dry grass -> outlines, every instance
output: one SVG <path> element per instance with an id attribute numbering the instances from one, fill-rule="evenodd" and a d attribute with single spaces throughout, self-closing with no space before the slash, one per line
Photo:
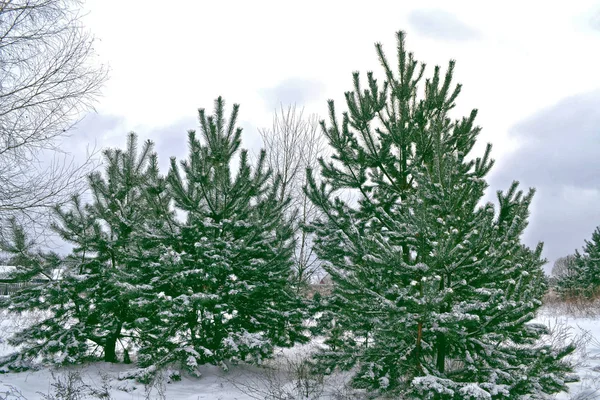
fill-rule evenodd
<path id="1" fill-rule="evenodd" d="M 555 315 L 561 315 L 577 317 L 590 318 L 600 317 L 600 296 L 590 299 L 582 297 L 571 297 L 563 300 L 556 292 L 550 290 L 543 299 L 544 309 Z"/>
<path id="2" fill-rule="evenodd" d="M 315 372 L 312 358 L 312 354 L 317 348 L 313 346 L 307 346 L 300 352 L 288 353 L 281 353 L 277 357 L 256 370 L 227 380 L 248 397 L 259 400 L 364 400 L 370 398 L 363 391 L 354 389 L 349 386 L 349 374 L 339 373 L 325 376 Z"/>

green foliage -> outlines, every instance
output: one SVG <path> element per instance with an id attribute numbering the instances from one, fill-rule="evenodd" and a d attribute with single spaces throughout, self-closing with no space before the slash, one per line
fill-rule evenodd
<path id="1" fill-rule="evenodd" d="M 329 102 L 330 124 L 320 123 L 333 151 L 330 161 L 320 160 L 321 180 L 309 170 L 306 193 L 322 215 L 306 229 L 314 238 L 315 251 L 334 283 L 333 295 L 304 302 L 290 284 L 295 246 L 293 224 L 284 215 L 290 199 L 281 197 L 281 179 L 266 168 L 264 150 L 253 165 L 246 150 L 241 149 L 241 128 L 237 127 L 238 104 L 227 118 L 223 98 L 217 98 L 213 116 L 199 109 L 200 134 L 188 132 L 189 157 L 178 164 L 173 157 L 167 177 L 161 175 L 151 141 L 138 152 L 136 135 L 129 134 L 126 150 L 105 150 L 105 172 L 89 175 L 90 202 L 74 197 L 69 207 L 57 207 L 54 231 L 75 247 L 55 274 L 58 257 L 37 251 L 23 229 L 13 221 L 9 237 L 0 241 L 0 248 L 12 252 L 19 267 L 14 276 L 23 280 L 46 273 L 49 283 L 29 286 L 11 298 L 10 311 L 43 310 L 47 317 L 37 325 L 25 328 L 9 341 L 20 350 L 0 361 L 14 370 L 27 367 L 27 361 L 39 356 L 47 363 L 78 363 L 103 353 L 105 361 L 117 361 L 119 343 L 127 361 L 129 348 L 137 347 L 138 377 L 149 381 L 156 370 L 176 364 L 197 375 L 200 364 L 228 365 L 242 360 L 259 363 L 272 355 L 275 346 L 288 346 L 309 341 L 305 309 L 320 316 L 312 333 L 325 333 L 325 348 L 317 357 L 317 369 L 327 374 L 336 369 L 353 370 L 353 386 L 406 398 L 447 399 L 540 398 L 565 389 L 564 377 L 572 369 L 563 359 L 574 347 L 559 348 L 539 342 L 547 327 L 531 323 L 547 286 L 542 270 L 541 243 L 533 250 L 521 244 L 534 191 L 520 192 L 517 182 L 497 194 L 498 205 L 480 203 L 488 186 L 484 179 L 493 166 L 490 144 L 479 158 L 471 155 L 481 128 L 475 125 L 476 110 L 459 119 L 450 118 L 462 86 L 452 84 L 454 61 L 444 72 L 436 66 L 432 76 L 424 80 L 425 68 L 405 49 L 403 32 L 398 34 L 398 71 L 393 71 L 379 44 L 375 45 L 386 77 L 381 85 L 369 71 L 366 87 L 361 85 L 360 73 L 353 73 L 353 90 L 344 94 L 348 110 L 338 119 L 333 101 Z M 600 233 L 598 229 L 574 263 L 586 290 L 597 291 Z"/>
<path id="2" fill-rule="evenodd" d="M 11 218 L 8 222 L 8 229 L 0 238 L 0 250 L 9 254 L 6 264 L 12 266 L 19 266 L 11 275 L 10 279 L 19 282 L 27 282 L 37 277 L 41 279 L 52 279 L 52 275 L 59 266 L 62 261 L 61 257 L 55 252 L 45 252 L 40 249 L 35 240 L 31 239 L 23 227 L 19 224 L 15 218 Z"/>
<path id="3" fill-rule="evenodd" d="M 356 387 L 399 394 L 412 398 L 456 399 L 471 398 L 513 398 L 524 395 L 540 396 L 565 389 L 563 377 L 571 368 L 561 359 L 574 348 L 555 349 L 537 343 L 545 329 L 531 324 L 546 288 L 542 273 L 541 244 L 533 250 L 521 244 L 520 238 L 527 225 L 528 211 L 534 191 L 523 194 L 514 182 L 506 193 L 498 192 L 499 207 L 480 203 L 487 185 L 484 178 L 492 167 L 489 144 L 481 158 L 470 156 L 481 128 L 475 126 L 476 110 L 456 121 L 449 116 L 462 86 L 452 86 L 453 60 L 444 74 L 436 66 L 432 77 L 424 80 L 424 92 L 419 91 L 426 65 L 418 63 L 405 49 L 403 32 L 398 34 L 398 70 L 394 73 L 379 43 L 376 47 L 386 78 L 381 86 L 369 71 L 366 88 L 362 88 L 359 73 L 353 73 L 354 90 L 345 94 L 347 110 L 338 121 L 333 101 L 329 101 L 330 123 L 321 125 L 334 151 L 330 162 L 321 161 L 323 183 L 318 185 L 311 173 L 307 193 L 325 216 L 312 225 L 317 253 L 335 285 L 322 319 L 330 331 L 326 349 L 318 357 L 323 372 L 356 367 L 353 382 Z"/>
<path id="4" fill-rule="evenodd" d="M 74 246 L 72 253 L 64 261 L 55 275 L 45 284 L 30 286 L 11 297 L 9 310 L 15 312 L 43 310 L 46 317 L 38 324 L 25 328 L 10 339 L 12 345 L 21 347 L 19 352 L 5 359 L 4 363 L 11 365 L 21 364 L 25 360 L 42 356 L 44 362 L 55 363 L 78 363 L 96 356 L 96 349 L 100 349 L 105 361 L 117 361 L 116 347 L 123 337 L 124 329 L 134 320 L 130 302 L 135 293 L 128 283 L 133 269 L 139 262 L 137 258 L 139 250 L 136 238 L 143 221 L 147 218 L 144 191 L 146 185 L 156 171 L 156 156 L 152 151 L 152 142 L 146 142 L 138 156 L 136 135 L 129 134 L 126 151 L 109 149 L 104 151 L 105 171 L 92 173 L 89 178 L 92 201 L 84 205 L 79 195 L 73 198 L 69 207 L 56 207 L 57 221 L 52 228 L 66 241 Z M 19 261 L 19 276 L 14 277 L 25 280 L 45 268 L 46 263 Z M 23 247 L 22 228 L 14 227 L 13 253 Z M 18 255 L 33 258 L 21 250 Z"/>
<path id="5" fill-rule="evenodd" d="M 585 245 L 582 253 L 576 251 L 575 255 L 570 258 L 564 272 L 556 278 L 556 283 L 557 291 L 563 299 L 571 299 L 575 298 L 594 299 L 600 295 L 600 226 L 592 234 L 591 240 L 585 240 Z"/>
<path id="6" fill-rule="evenodd" d="M 147 141 L 138 154 L 136 135 L 129 134 L 126 150 L 110 149 L 105 151 L 105 173 L 92 173 L 88 180 L 93 201 L 85 204 L 80 197 L 74 197 L 69 208 L 56 208 L 58 221 L 53 228 L 65 240 L 74 245 L 73 252 L 61 267 L 60 279 L 22 291 L 11 299 L 11 311 L 45 310 L 48 317 L 38 325 L 24 329 L 11 339 L 11 344 L 23 346 L 20 351 L 3 361 L 11 366 L 41 354 L 46 363 L 77 363 L 94 356 L 98 347 L 107 361 L 118 361 L 117 346 L 121 345 L 126 360 L 129 348 L 138 347 L 139 377 L 149 379 L 155 370 L 177 362 L 195 374 L 199 365 L 208 363 L 220 365 L 241 360 L 260 362 L 271 355 L 275 346 L 288 346 L 309 340 L 301 324 L 305 317 L 304 304 L 290 285 L 294 245 L 292 225 L 283 215 L 289 200 L 280 197 L 280 178 L 271 179 L 271 172 L 265 168 L 265 153 L 261 153 L 254 168 L 250 164 L 247 151 L 240 150 L 242 129 L 236 127 L 239 106 L 235 105 L 227 122 L 224 113 L 224 102 L 220 97 L 215 103 L 215 115 L 208 116 L 200 109 L 201 142 L 193 131 L 189 132 L 189 157 L 178 167 L 174 158 L 167 178 L 160 175 L 152 143 Z M 26 279 L 41 272 L 48 262 L 35 261 L 25 232 L 14 223 L 12 240 L 2 242 L 3 248 L 19 257 L 20 277 Z M 231 169 L 236 161 L 239 166 L 234 174 Z M 177 218 L 177 212 L 186 219 Z"/>
<path id="7" fill-rule="evenodd" d="M 167 184 L 176 209 L 185 216 L 185 221 L 176 221 L 153 232 L 152 238 L 157 238 L 162 253 L 158 261 L 142 265 L 140 273 L 151 285 L 138 300 L 142 317 L 137 322 L 139 331 L 143 332 L 143 344 L 139 355 L 140 365 L 148 371 L 175 362 L 182 364 L 192 373 L 197 373 L 197 366 L 208 363 L 226 367 L 225 362 L 248 361 L 260 362 L 272 354 L 274 346 L 288 346 L 307 340 L 302 327 L 302 302 L 292 289 L 289 282 L 294 244 L 291 224 L 285 220 L 283 212 L 289 200 L 279 198 L 279 178 L 271 184 L 271 172 L 264 167 L 265 153 L 261 153 L 254 167 L 250 165 L 247 150 L 240 150 L 242 129 L 236 127 L 239 105 L 234 105 L 230 116 L 226 119 L 224 100 L 217 98 L 214 115 L 208 116 L 203 108 L 199 112 L 201 139 L 194 130 L 188 133 L 189 157 L 178 165 L 172 158 Z M 235 161 L 238 165 L 236 173 L 231 170 Z"/>

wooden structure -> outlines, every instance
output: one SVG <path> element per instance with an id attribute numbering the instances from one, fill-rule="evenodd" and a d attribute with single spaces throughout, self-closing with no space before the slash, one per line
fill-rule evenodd
<path id="1" fill-rule="evenodd" d="M 49 279 L 47 277 L 40 275 L 28 281 L 24 282 L 15 280 L 10 277 L 10 274 L 15 271 L 17 267 L 13 266 L 6 266 L 0 265 L 0 296 L 9 296 L 25 286 L 48 283 Z"/>

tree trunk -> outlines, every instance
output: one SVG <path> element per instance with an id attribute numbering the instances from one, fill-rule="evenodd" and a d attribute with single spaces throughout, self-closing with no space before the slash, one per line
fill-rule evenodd
<path id="1" fill-rule="evenodd" d="M 447 340 L 445 334 L 441 332 L 437 334 L 437 344 L 436 342 L 437 352 L 436 367 L 439 373 L 445 373 L 445 362 L 447 347 Z M 449 311 L 449 306 L 442 306 L 439 312 L 443 313 Z M 444 278 L 442 278 L 440 284 L 440 292 L 445 289 Z M 450 287 L 451 283 L 451 276 L 449 273 L 446 278 L 447 280 L 447 287 Z"/>
<path id="2" fill-rule="evenodd" d="M 445 371 L 446 346 L 446 338 L 444 333 L 439 333 L 437 336 L 437 356 L 436 365 L 437 369 L 440 373 L 444 373 Z"/>
<path id="3" fill-rule="evenodd" d="M 105 346 L 104 351 L 104 361 L 107 362 L 113 363 L 117 362 L 116 355 L 116 337 L 113 335 L 109 335 L 111 336 L 107 337 Z"/>
<path id="4" fill-rule="evenodd" d="M 420 355 L 422 336 L 422 331 L 423 325 L 421 321 L 418 323 L 417 332 L 417 337 L 415 353 L 416 362 L 419 373 L 422 372 L 422 368 L 420 360 L 421 354 Z"/>
<path id="5" fill-rule="evenodd" d="M 122 326 L 122 322 L 119 322 L 114 332 L 106 338 L 104 349 L 104 362 L 116 363 L 118 361 L 116 355 L 116 343 L 120 335 Z"/>

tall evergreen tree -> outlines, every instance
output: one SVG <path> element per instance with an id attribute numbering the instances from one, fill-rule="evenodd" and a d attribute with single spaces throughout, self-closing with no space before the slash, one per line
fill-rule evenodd
<path id="1" fill-rule="evenodd" d="M 291 224 L 284 219 L 283 211 L 289 199 L 279 199 L 279 179 L 270 184 L 270 172 L 264 168 L 265 153 L 261 152 L 255 167 L 250 167 L 247 150 L 240 150 L 242 129 L 236 127 L 239 105 L 234 105 L 230 118 L 226 118 L 224 100 L 217 98 L 213 116 L 207 116 L 204 109 L 199 110 L 201 141 L 193 130 L 189 132 L 189 157 L 179 165 L 173 158 L 167 180 L 177 209 L 186 219 L 169 233 L 170 228 L 161 230 L 161 234 L 172 239 L 163 242 L 163 254 L 156 265 L 152 263 L 147 266 L 153 288 L 141 303 L 154 312 L 147 312 L 139 322 L 146 333 L 144 346 L 140 351 L 139 364 L 149 372 L 171 363 L 181 363 L 190 373 L 197 373 L 198 365 L 209 363 L 226 367 L 225 362 L 242 360 L 259 362 L 271 355 L 274 346 L 287 346 L 307 340 L 302 327 L 302 302 L 289 285 L 294 245 Z M 231 171 L 234 161 L 239 164 L 236 172 Z"/>
<path id="2" fill-rule="evenodd" d="M 74 246 L 72 253 L 62 265 L 60 276 L 46 284 L 30 286 L 11 298 L 9 310 L 16 311 L 44 310 L 47 317 L 39 323 L 16 333 L 10 340 L 11 345 L 19 346 L 19 352 L 4 359 L 4 363 L 21 366 L 24 360 L 42 356 L 43 362 L 58 363 L 76 363 L 97 356 L 96 348 L 100 350 L 105 361 L 117 362 L 117 345 L 123 337 L 127 324 L 134 320 L 130 305 L 131 300 L 135 295 L 129 283 L 131 273 L 139 261 L 140 248 L 136 237 L 139 227 L 146 218 L 145 185 L 150 173 L 156 170 L 156 156 L 152 151 L 152 142 L 146 142 L 138 156 L 136 135 L 129 134 L 126 151 L 110 149 L 104 150 L 105 173 L 95 172 L 88 177 L 92 201 L 84 205 L 80 197 L 74 197 L 69 208 L 56 208 L 58 222 L 52 227 L 62 238 Z M 40 271 L 39 263 L 31 263 L 21 268 L 20 274 L 30 276 Z"/>
<path id="3" fill-rule="evenodd" d="M 592 234 L 591 240 L 585 240 L 585 245 L 582 253 L 576 250 L 575 256 L 569 260 L 568 271 L 558 276 L 556 282 L 557 290 L 562 298 L 581 298 L 594 299 L 600 295 L 600 227 L 597 227 Z"/>
<path id="4" fill-rule="evenodd" d="M 334 283 L 333 295 L 326 302 L 325 320 L 329 322 L 328 348 L 318 355 L 319 366 L 325 372 L 356 367 L 353 383 L 358 387 L 397 394 L 406 398 L 451 399 L 538 398 L 565 389 L 564 374 L 571 369 L 562 359 L 573 347 L 555 349 L 537 342 L 547 328 L 531 323 L 545 290 L 540 243 L 534 251 L 521 244 L 520 238 L 526 226 L 533 189 L 524 195 L 514 182 L 506 193 L 498 192 L 499 209 L 490 203 L 479 205 L 487 185 L 484 178 L 492 166 L 489 144 L 481 158 L 470 156 L 481 128 L 475 126 L 476 110 L 456 121 L 449 116 L 462 87 L 452 85 L 453 60 L 444 75 L 437 66 L 432 77 L 425 80 L 423 93 L 419 88 L 425 69 L 405 48 L 403 32 L 398 34 L 398 71 L 394 73 L 379 44 L 375 45 L 386 79 L 381 86 L 370 71 L 367 75 L 367 87 L 363 90 L 358 72 L 353 74 L 354 90 L 345 94 L 348 110 L 338 122 L 333 101 L 329 101 L 330 125 L 321 124 L 334 152 L 330 162 L 321 161 L 323 183 L 318 186 L 312 176 L 306 191 L 325 216 L 310 227 L 316 234 L 316 250 Z M 350 193 L 355 201 L 343 200 Z"/>

